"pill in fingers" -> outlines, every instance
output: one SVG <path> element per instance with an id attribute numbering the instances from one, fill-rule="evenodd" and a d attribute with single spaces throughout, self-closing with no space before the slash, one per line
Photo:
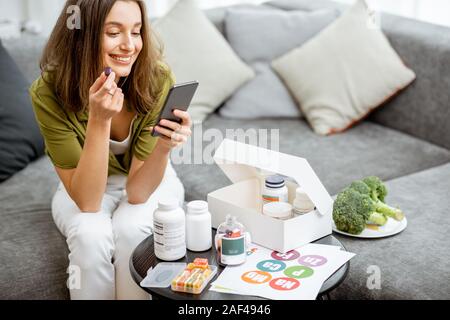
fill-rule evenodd
<path id="1" fill-rule="evenodd" d="M 112 72 L 112 68 L 110 67 L 106 67 L 104 71 L 105 75 L 108 77 Z"/>

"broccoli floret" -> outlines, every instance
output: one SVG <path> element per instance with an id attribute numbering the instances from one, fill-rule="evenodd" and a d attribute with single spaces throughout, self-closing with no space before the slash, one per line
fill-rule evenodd
<path id="1" fill-rule="evenodd" d="M 386 224 L 387 222 L 387 218 L 384 214 L 377 212 L 373 212 L 369 217 L 368 221 L 366 222 L 373 224 L 374 224 L 382 226 Z"/>
<path id="2" fill-rule="evenodd" d="M 378 200 L 384 202 L 384 200 L 387 195 L 387 189 L 382 181 L 378 177 L 374 176 L 370 176 L 365 178 L 361 181 L 364 183 L 369 187 L 370 191 L 370 195 L 373 200 L 376 201 Z"/>
<path id="3" fill-rule="evenodd" d="M 391 207 L 383 202 L 387 194 L 387 189 L 383 182 L 377 177 L 371 176 L 361 180 L 355 180 L 350 186 L 339 193 L 333 205 L 333 219 L 338 230 L 354 234 L 360 234 L 366 226 L 366 223 L 376 224 L 381 226 L 386 224 L 388 216 L 398 220 L 404 219 L 403 212 L 399 209 Z"/>
<path id="4" fill-rule="evenodd" d="M 375 211 L 382 213 L 387 216 L 399 221 L 403 219 L 404 217 L 402 210 L 390 206 L 385 203 L 384 200 L 387 194 L 387 189 L 383 182 L 378 177 L 374 176 L 370 176 L 362 180 L 363 184 L 364 183 L 370 188 L 369 194 L 374 202 L 376 208 Z M 360 193 L 362 189 L 358 181 L 358 190 Z M 351 184 L 353 185 L 355 182 Z"/>
<path id="5" fill-rule="evenodd" d="M 351 188 L 362 194 L 366 194 L 370 196 L 371 194 L 371 190 L 368 186 L 367 184 L 360 180 L 356 180 L 351 183 L 350 188 Z"/>
<path id="6" fill-rule="evenodd" d="M 350 188 L 360 193 L 361 194 L 368 196 L 373 203 L 374 209 L 375 212 L 371 213 L 371 214 L 368 219 L 370 224 L 371 223 L 376 224 L 383 225 L 387 222 L 387 218 L 381 213 L 376 211 L 382 204 L 382 202 L 378 200 L 375 200 L 371 197 L 373 193 L 369 186 L 362 181 L 360 180 L 355 180 L 350 186 Z M 384 216 L 382 218 L 380 214 Z"/>
<path id="7" fill-rule="evenodd" d="M 368 195 L 360 193 L 351 188 L 347 188 L 338 194 L 333 206 L 333 219 L 338 230 L 339 230 L 353 234 L 359 234 L 366 228 L 366 222 L 374 211 L 374 207 L 373 202 Z"/>

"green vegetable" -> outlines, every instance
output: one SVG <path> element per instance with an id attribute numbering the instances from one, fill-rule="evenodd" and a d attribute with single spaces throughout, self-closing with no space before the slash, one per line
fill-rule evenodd
<path id="1" fill-rule="evenodd" d="M 339 193 L 334 203 L 333 210 L 333 219 L 338 230 L 354 234 L 360 234 L 364 229 L 367 223 L 382 225 L 386 224 L 389 216 L 395 219 L 400 220 L 404 217 L 403 213 L 400 209 L 392 208 L 383 202 L 387 194 L 387 189 L 382 181 L 377 177 L 371 176 L 361 180 L 355 180 L 350 186 Z"/>
<path id="2" fill-rule="evenodd" d="M 373 212 L 370 216 L 367 222 L 373 224 L 379 225 L 381 226 L 386 224 L 388 219 L 384 214 L 377 212 Z"/>
<path id="3" fill-rule="evenodd" d="M 351 188 L 347 188 L 338 194 L 333 207 L 333 219 L 338 230 L 339 230 L 353 234 L 360 234 L 366 226 L 366 222 L 374 211 L 374 207 L 373 202 L 368 195 L 365 195 L 358 192 Z"/>
<path id="4" fill-rule="evenodd" d="M 384 200 L 387 194 L 387 189 L 383 182 L 379 178 L 375 176 L 370 176 L 362 180 L 369 188 L 370 190 L 370 195 L 374 202 L 376 207 L 376 211 L 382 213 L 387 216 L 393 218 L 398 221 L 400 221 L 404 218 L 404 214 L 401 209 L 391 207 L 384 202 Z"/>

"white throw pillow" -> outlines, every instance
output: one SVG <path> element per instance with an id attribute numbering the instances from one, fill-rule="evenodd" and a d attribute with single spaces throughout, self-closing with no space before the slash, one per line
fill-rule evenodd
<path id="1" fill-rule="evenodd" d="M 199 88 L 189 109 L 189 112 L 195 122 L 203 121 L 209 114 L 213 112 L 241 86 L 255 76 L 254 71 L 243 62 L 232 49 L 225 39 L 199 8 L 193 0 L 180 0 L 167 15 L 157 20 L 154 24 L 154 28 L 164 44 L 166 61 L 173 70 L 178 83 L 195 80 L 199 81 Z"/>
<path id="2" fill-rule="evenodd" d="M 298 102 L 303 113 L 316 133 L 326 135 L 344 131 L 363 118 L 376 108 L 410 84 L 415 78 L 415 73 L 404 65 L 400 58 L 391 46 L 387 38 L 379 28 L 374 27 L 370 13 L 364 0 L 360 0 L 345 13 L 315 37 L 304 44 L 272 62 L 272 66 L 282 78 Z"/>

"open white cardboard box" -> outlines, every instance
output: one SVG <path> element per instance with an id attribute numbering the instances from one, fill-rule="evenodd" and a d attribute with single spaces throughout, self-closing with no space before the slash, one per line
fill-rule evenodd
<path id="1" fill-rule="evenodd" d="M 208 194 L 208 203 L 212 218 L 212 224 L 215 229 L 223 222 L 228 214 L 234 215 L 251 234 L 252 242 L 279 252 L 284 253 L 328 235 L 332 233 L 332 213 L 333 201 L 329 194 L 306 159 L 230 140 L 226 138 L 216 151 L 213 159 L 234 184 L 215 191 Z M 279 220 L 262 214 L 262 204 L 261 191 L 266 175 L 276 173 L 290 177 L 297 183 L 288 180 L 286 184 L 289 191 L 289 203 L 293 203 L 297 186 L 300 185 L 309 197 L 316 207 L 315 211 L 286 220 Z"/>

